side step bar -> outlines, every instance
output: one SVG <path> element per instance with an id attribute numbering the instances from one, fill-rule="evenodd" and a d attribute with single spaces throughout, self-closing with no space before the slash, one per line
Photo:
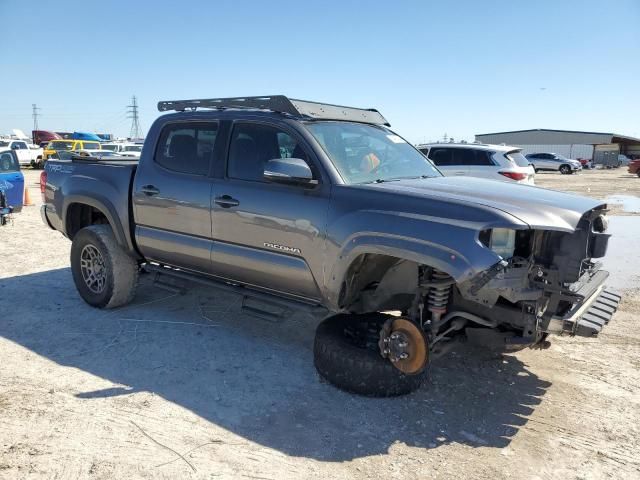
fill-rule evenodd
<path id="1" fill-rule="evenodd" d="M 218 279 L 158 265 L 154 264 L 145 264 L 144 269 L 155 274 L 154 283 L 161 288 L 181 294 L 184 289 L 172 282 L 167 281 L 164 277 L 202 284 L 226 292 L 242 296 L 241 310 L 248 314 L 273 321 L 284 318 L 292 311 L 301 311 L 314 317 L 321 318 L 327 315 L 328 311 L 325 307 L 293 298 L 287 298 L 254 289 L 250 287 L 227 282 Z"/>

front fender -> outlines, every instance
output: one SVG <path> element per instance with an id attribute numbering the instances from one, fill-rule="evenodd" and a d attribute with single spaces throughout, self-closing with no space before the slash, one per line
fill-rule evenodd
<path id="1" fill-rule="evenodd" d="M 325 279 L 325 297 L 330 308 L 337 310 L 342 284 L 351 265 L 361 254 L 380 254 L 414 262 L 421 265 L 428 265 L 447 273 L 458 283 L 465 281 L 490 267 L 500 260 L 499 256 L 483 245 L 478 238 L 480 230 L 508 225 L 504 221 L 484 223 L 485 222 L 463 221 L 417 214 L 406 214 L 370 210 L 351 213 L 339 219 L 330 226 L 328 238 L 328 257 L 336 260 L 327 268 Z M 510 228 L 525 228 L 527 227 L 514 221 Z"/>

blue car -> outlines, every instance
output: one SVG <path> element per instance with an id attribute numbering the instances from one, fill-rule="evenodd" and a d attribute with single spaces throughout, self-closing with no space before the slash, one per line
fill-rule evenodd
<path id="1" fill-rule="evenodd" d="M 24 177 L 20 169 L 18 159 L 14 151 L 10 150 L 0 150 L 0 187 L 4 192 L 8 206 L 13 207 L 13 212 L 18 212 L 22 210 L 23 203 L 24 183 Z"/>

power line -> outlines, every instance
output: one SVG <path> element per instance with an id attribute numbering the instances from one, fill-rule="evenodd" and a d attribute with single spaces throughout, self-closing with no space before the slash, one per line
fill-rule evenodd
<path id="1" fill-rule="evenodd" d="M 128 114 L 127 118 L 133 119 L 132 120 L 130 132 L 130 138 L 141 138 L 140 131 L 139 119 L 137 99 L 135 95 L 132 98 L 132 104 L 127 106 L 128 110 L 127 112 Z"/>
<path id="2" fill-rule="evenodd" d="M 38 108 L 36 104 L 32 104 L 32 111 L 33 125 L 33 129 L 34 131 L 39 130 L 38 125 L 38 117 L 40 114 L 37 112 L 42 109 Z"/>

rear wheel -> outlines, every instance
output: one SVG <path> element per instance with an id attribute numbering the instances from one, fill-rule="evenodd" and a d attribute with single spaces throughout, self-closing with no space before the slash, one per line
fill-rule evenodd
<path id="1" fill-rule="evenodd" d="M 571 174 L 572 172 L 571 167 L 568 165 L 561 165 L 559 169 L 560 173 L 563 174 Z"/>
<path id="2" fill-rule="evenodd" d="M 91 225 L 80 230 L 74 237 L 71 250 L 71 268 L 75 285 L 82 298 L 89 304 L 98 308 L 114 308 L 130 302 L 134 298 L 138 275 L 138 264 L 118 244 L 109 225 Z"/>
<path id="3" fill-rule="evenodd" d="M 363 315 L 336 315 L 325 320 L 317 327 L 314 348 L 314 363 L 320 375 L 338 388 L 361 395 L 381 397 L 402 395 L 417 390 L 424 382 L 427 376 L 426 362 L 427 346 L 416 343 L 421 354 L 426 355 L 417 372 L 413 374 L 404 373 L 401 369 L 416 368 L 407 362 L 397 367 L 390 361 L 382 357 L 378 344 L 380 332 L 385 324 L 392 316 L 379 313 L 372 313 Z"/>

